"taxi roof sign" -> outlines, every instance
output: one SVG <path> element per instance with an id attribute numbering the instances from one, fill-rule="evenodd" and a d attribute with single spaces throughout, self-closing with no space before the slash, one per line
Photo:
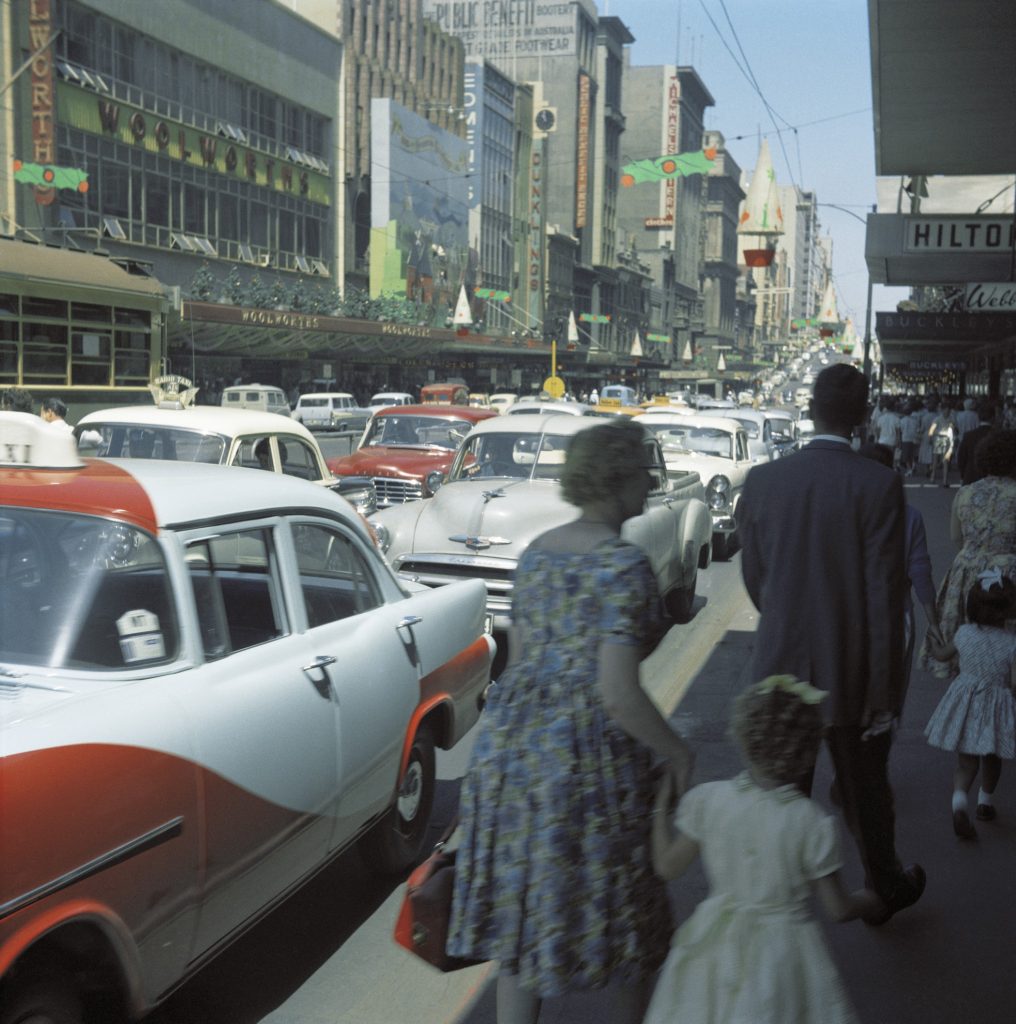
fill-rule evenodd
<path id="1" fill-rule="evenodd" d="M 0 467 L 51 469 L 80 469 L 84 464 L 79 456 L 74 436 L 62 427 L 52 426 L 33 414 L 16 412 L 0 412 Z"/>

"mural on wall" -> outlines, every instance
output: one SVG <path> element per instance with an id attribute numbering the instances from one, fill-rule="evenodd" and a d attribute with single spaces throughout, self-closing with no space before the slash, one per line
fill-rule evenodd
<path id="1" fill-rule="evenodd" d="M 371 173 L 372 177 L 370 267 L 370 296 L 395 295 L 435 308 L 437 312 L 452 306 L 461 286 L 471 291 L 475 279 L 476 257 L 468 245 L 469 155 L 467 142 L 388 99 L 371 99 Z"/>

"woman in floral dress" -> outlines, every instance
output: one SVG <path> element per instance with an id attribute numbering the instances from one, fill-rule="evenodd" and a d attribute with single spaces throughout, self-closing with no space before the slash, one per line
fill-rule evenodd
<path id="1" fill-rule="evenodd" d="M 638 665 L 662 635 L 660 600 L 653 572 L 642 549 L 620 539 L 621 523 L 642 511 L 650 487 L 643 428 L 628 421 L 595 426 L 574 436 L 561 482 L 565 497 L 582 510 L 578 520 L 539 536 L 520 559 L 515 582 L 508 668 L 493 687 L 460 799 L 461 830 L 448 952 L 459 957 L 499 960 L 497 1011 L 499 1024 L 530 1024 L 538 1019 L 541 998 L 614 984 L 618 991 L 612 1024 L 636 1024 L 645 1012 L 651 980 L 665 952 L 671 917 L 664 883 L 653 874 L 649 849 L 654 760 L 666 761 L 680 791 L 686 788 L 691 768 L 691 753 L 638 684 Z"/>
<path id="2" fill-rule="evenodd" d="M 989 434 L 978 446 L 975 456 L 978 466 L 988 474 L 982 479 L 960 488 L 953 503 L 951 533 L 955 542 L 962 545 L 939 589 L 937 601 L 942 646 L 950 645 L 959 626 L 966 622 L 965 605 L 967 595 L 982 571 L 996 567 L 1016 581 L 1016 431 L 1006 430 Z M 921 653 L 921 666 L 941 678 L 952 678 L 959 670 L 955 656 L 946 662 L 936 661 L 926 638 Z"/>

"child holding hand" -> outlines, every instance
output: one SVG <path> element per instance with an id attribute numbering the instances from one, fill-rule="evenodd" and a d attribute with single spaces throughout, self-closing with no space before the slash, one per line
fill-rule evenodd
<path id="1" fill-rule="evenodd" d="M 996 818 L 993 795 L 1001 774 L 1002 760 L 1016 757 L 1016 635 L 1005 628 L 1007 619 L 1016 618 L 1016 584 L 996 568 L 980 573 L 966 600 L 966 623 L 958 628 L 951 644 L 942 644 L 929 635 L 929 648 L 936 659 L 943 661 L 959 656 L 959 670 L 928 722 L 925 732 L 929 744 L 958 754 L 952 803 L 954 833 L 962 839 L 976 838 L 976 831 L 969 818 L 968 793 L 979 771 L 982 776 L 975 817 L 988 822 Z"/>
<path id="2" fill-rule="evenodd" d="M 668 880 L 681 876 L 701 852 L 711 892 L 674 936 L 668 958 L 661 971 L 645 1024 L 787 1024 L 844 1024 L 857 1020 L 807 902 L 815 893 L 828 917 L 843 922 L 878 911 L 882 902 L 869 890 L 847 893 L 837 872 L 841 865 L 834 820 L 793 784 L 814 767 L 824 727 L 818 705 L 827 694 L 790 676 L 772 676 L 744 691 L 735 702 L 733 731 L 747 762 L 747 770 L 733 780 L 705 783 L 688 791 L 678 805 L 675 831 L 671 820 L 672 782 L 665 778 L 657 797 L 652 836 L 653 863 L 657 873 Z"/>

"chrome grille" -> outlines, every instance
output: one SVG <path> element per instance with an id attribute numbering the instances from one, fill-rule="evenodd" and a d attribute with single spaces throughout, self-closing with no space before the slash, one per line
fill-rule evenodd
<path id="1" fill-rule="evenodd" d="M 395 504 L 399 504 L 422 498 L 422 485 L 421 481 L 387 477 L 374 477 L 373 480 L 377 495 L 377 502 L 379 509 Z"/>

